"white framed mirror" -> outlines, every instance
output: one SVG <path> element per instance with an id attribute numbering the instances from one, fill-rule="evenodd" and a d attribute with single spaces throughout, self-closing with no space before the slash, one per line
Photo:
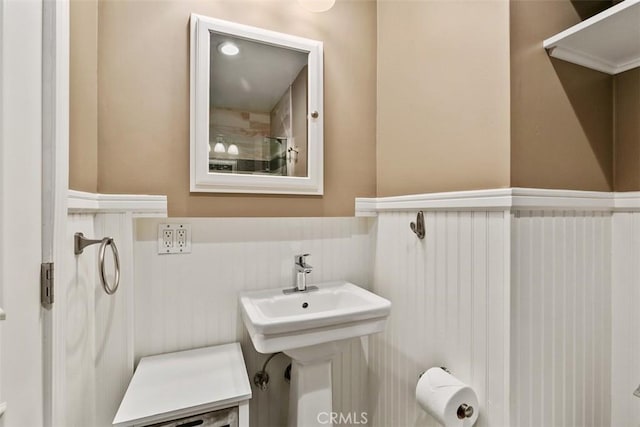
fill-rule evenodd
<path id="1" fill-rule="evenodd" d="M 323 47 L 322 42 L 199 15 L 191 14 L 191 23 L 190 137 L 191 143 L 190 187 L 192 192 L 209 192 L 323 195 Z"/>

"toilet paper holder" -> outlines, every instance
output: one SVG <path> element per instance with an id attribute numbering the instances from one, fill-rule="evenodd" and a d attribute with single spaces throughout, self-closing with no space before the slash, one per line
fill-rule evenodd
<path id="1" fill-rule="evenodd" d="M 457 408 L 456 414 L 458 419 L 462 420 L 466 418 L 471 418 L 474 413 L 474 407 L 464 403 Z M 445 367 L 439 367 L 450 375 L 452 373 Z M 418 376 L 418 378 L 422 377 L 427 371 L 422 371 Z"/>
<path id="2" fill-rule="evenodd" d="M 472 418 L 471 417 L 473 416 L 474 412 L 474 408 L 471 406 L 464 403 L 458 407 L 457 412 L 457 414 L 456 412 L 458 419 Z"/>

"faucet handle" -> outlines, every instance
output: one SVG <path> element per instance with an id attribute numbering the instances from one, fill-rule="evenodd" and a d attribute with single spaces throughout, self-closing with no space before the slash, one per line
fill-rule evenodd
<path id="1" fill-rule="evenodd" d="M 304 254 L 299 254 L 294 256 L 295 262 L 297 264 L 301 266 L 306 266 L 306 257 L 311 255 L 308 253 Z"/>

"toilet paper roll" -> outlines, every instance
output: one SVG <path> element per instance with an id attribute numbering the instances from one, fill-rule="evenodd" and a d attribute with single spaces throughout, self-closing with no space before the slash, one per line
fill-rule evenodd
<path id="1" fill-rule="evenodd" d="M 420 378 L 416 387 L 416 399 L 421 407 L 445 427 L 469 427 L 474 425 L 478 417 L 479 408 L 476 394 L 470 387 L 439 367 L 429 369 Z M 464 417 L 464 406 L 473 408 L 473 414 L 469 417 Z"/>

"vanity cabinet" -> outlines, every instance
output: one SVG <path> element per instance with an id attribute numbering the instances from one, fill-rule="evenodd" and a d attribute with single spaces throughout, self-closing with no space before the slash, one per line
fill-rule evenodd
<path id="1" fill-rule="evenodd" d="M 242 352 L 239 342 L 228 344 L 145 357 L 140 360 L 113 421 L 113 425 L 124 427 L 249 427 L 249 403 L 252 393 Z"/>

